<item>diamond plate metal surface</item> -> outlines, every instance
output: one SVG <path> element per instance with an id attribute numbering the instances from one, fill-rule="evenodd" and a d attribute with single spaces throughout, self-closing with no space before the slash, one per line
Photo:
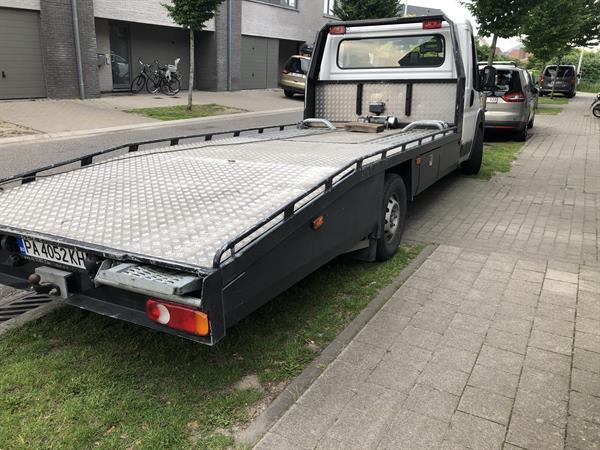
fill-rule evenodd
<path id="1" fill-rule="evenodd" d="M 258 138 L 241 138 L 148 150 L 126 155 L 78 170 L 56 175 L 0 192 L 0 228 L 22 230 L 24 234 L 37 233 L 85 243 L 118 251 L 199 267 L 211 267 L 213 256 L 224 244 L 354 160 L 388 146 L 391 142 L 366 142 L 365 134 L 352 134 L 341 131 L 296 130 L 277 135 L 266 134 Z M 398 143 L 414 138 L 414 133 L 401 134 L 389 132 L 388 136 Z M 338 143 L 301 142 L 304 138 L 311 140 L 316 133 Z M 354 136 L 354 143 L 346 143 L 349 135 Z"/>
<path id="2" fill-rule="evenodd" d="M 397 116 L 401 122 L 408 122 L 420 120 L 442 120 L 448 123 L 454 123 L 454 116 L 456 92 L 456 84 L 450 83 L 414 83 L 413 88 L 411 112 L 410 116 L 405 116 L 406 94 L 406 84 L 400 83 L 363 83 L 362 113 L 369 116 L 369 103 L 375 101 L 384 101 L 386 105 L 385 115 Z M 356 108 L 357 84 L 348 83 L 346 84 L 325 84 L 317 85 L 316 94 L 316 115 L 320 118 L 326 118 L 334 122 L 357 121 Z"/>

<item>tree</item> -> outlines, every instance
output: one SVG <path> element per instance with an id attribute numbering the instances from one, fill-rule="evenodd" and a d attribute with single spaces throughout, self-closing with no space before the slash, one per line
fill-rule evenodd
<path id="1" fill-rule="evenodd" d="M 525 18 L 527 16 L 532 5 L 537 4 L 541 0 L 472 0 L 460 2 L 468 8 L 479 24 L 479 36 L 492 37 L 491 50 L 488 57 L 488 65 L 492 65 L 496 51 L 498 37 L 503 38 L 510 38 L 519 35 Z"/>
<path id="2" fill-rule="evenodd" d="M 190 65 L 188 95 L 188 102 L 187 107 L 188 111 L 192 110 L 194 78 L 195 64 L 194 65 L 195 55 L 195 32 L 200 31 L 204 28 L 206 22 L 214 17 L 217 9 L 224 0 L 172 0 L 171 3 L 163 4 L 173 21 L 184 28 L 189 30 L 190 48 Z"/>
<path id="3" fill-rule="evenodd" d="M 399 16 L 401 12 L 401 6 L 399 0 L 336 0 L 333 10 L 334 15 L 345 21 L 350 20 L 372 19 L 394 17 Z"/>
<path id="4" fill-rule="evenodd" d="M 561 64 L 564 57 L 576 46 L 588 46 L 597 44 L 600 33 L 600 3 L 596 0 L 554 0 L 551 2 L 537 5 L 533 7 L 529 16 L 525 21 L 522 29 L 524 36 L 523 41 L 527 50 L 535 55 L 536 60 L 541 62 L 542 70 L 551 59 L 557 59 L 557 64 Z M 559 71 L 555 71 L 553 75 L 553 86 L 557 75 Z M 550 95 L 554 96 L 554 86 Z"/>

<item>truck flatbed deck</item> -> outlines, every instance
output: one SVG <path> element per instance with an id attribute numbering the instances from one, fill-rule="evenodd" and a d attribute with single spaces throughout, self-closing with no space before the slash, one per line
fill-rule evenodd
<path id="1" fill-rule="evenodd" d="M 357 161 L 387 149 L 398 148 L 402 151 L 417 146 L 419 139 L 444 135 L 431 129 L 406 131 L 390 130 L 380 134 L 366 134 L 312 128 L 288 130 L 220 140 L 151 149 L 121 156 L 76 170 L 48 176 L 0 194 L 0 232 L 16 232 L 21 236 L 51 240 L 110 255 L 162 263 L 169 266 L 207 273 L 212 269 L 215 255 L 225 244 L 264 220 L 294 199 L 303 195 L 340 171 Z"/>

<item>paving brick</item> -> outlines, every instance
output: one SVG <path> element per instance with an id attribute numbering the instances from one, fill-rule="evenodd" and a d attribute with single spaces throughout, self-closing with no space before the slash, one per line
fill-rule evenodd
<path id="1" fill-rule="evenodd" d="M 485 338 L 484 335 L 475 333 L 461 329 L 449 327 L 444 334 L 439 344 L 440 347 L 448 346 L 476 353 L 478 353 Z"/>
<path id="2" fill-rule="evenodd" d="M 492 322 L 490 326 L 494 329 L 505 332 L 527 336 L 529 336 L 532 326 L 532 322 L 527 320 L 511 318 L 502 316 L 496 316 Z"/>
<path id="3" fill-rule="evenodd" d="M 565 307 L 574 307 L 577 300 L 576 295 L 566 295 L 559 293 L 551 291 L 546 290 L 542 290 L 539 300 L 540 304 L 543 303 L 547 303 Z"/>
<path id="4" fill-rule="evenodd" d="M 531 334 L 529 342 L 530 346 L 570 356 L 572 352 L 573 340 L 571 337 L 560 336 L 556 334 L 552 334 L 534 329 Z"/>
<path id="5" fill-rule="evenodd" d="M 567 402 L 555 399 L 538 392 L 531 392 L 519 389 L 516 396 L 513 413 L 533 420 L 537 423 L 548 423 L 559 428 L 565 428 L 567 419 Z"/>
<path id="6" fill-rule="evenodd" d="M 490 346 L 520 354 L 526 354 L 527 348 L 528 336 L 509 333 L 492 328 L 491 327 L 485 338 L 485 343 Z"/>
<path id="7" fill-rule="evenodd" d="M 493 318 L 496 312 L 496 305 L 492 304 L 482 304 L 476 301 L 465 300 L 459 307 L 458 312 L 462 314 L 478 317 L 489 320 Z"/>
<path id="8" fill-rule="evenodd" d="M 573 366 L 577 368 L 585 370 L 593 373 L 600 374 L 600 353 L 591 352 L 580 348 L 576 347 L 574 353 L 573 362 Z"/>
<path id="9" fill-rule="evenodd" d="M 532 307 L 536 307 L 539 301 L 539 294 L 530 292 L 524 291 L 513 286 L 508 288 L 503 292 L 502 297 L 509 302 L 527 306 Z"/>
<path id="10" fill-rule="evenodd" d="M 578 283 L 578 279 L 579 277 L 577 273 L 568 272 L 552 269 L 548 269 L 545 276 L 548 279 L 566 282 L 576 284 Z"/>
<path id="11" fill-rule="evenodd" d="M 524 416 L 513 414 L 509 428 L 507 438 L 507 442 L 531 450 L 545 450 L 562 449 L 564 440 L 564 430 L 547 423 L 539 423 L 534 419 Z"/>
<path id="12" fill-rule="evenodd" d="M 541 260 L 537 260 L 519 259 L 516 264 L 515 270 L 520 269 L 534 271 L 544 273 L 547 265 L 546 261 Z"/>
<path id="13" fill-rule="evenodd" d="M 473 284 L 473 289 L 493 294 L 501 295 L 506 288 L 507 284 L 506 282 L 495 281 L 481 278 L 478 278 Z"/>
<path id="14" fill-rule="evenodd" d="M 585 333 L 579 331 L 575 333 L 575 346 L 582 349 L 595 352 L 600 354 L 600 336 L 595 334 Z"/>
<path id="15" fill-rule="evenodd" d="M 430 360 L 433 354 L 433 352 L 411 344 L 409 344 L 400 340 L 391 345 L 387 353 L 384 358 L 388 360 L 392 360 L 415 368 L 419 371 L 423 370 L 423 369 Z"/>
<path id="16" fill-rule="evenodd" d="M 511 277 L 511 273 L 488 268 L 489 267 L 484 267 L 479 274 L 479 278 L 494 281 L 498 281 L 504 283 L 508 283 Z"/>
<path id="17" fill-rule="evenodd" d="M 600 398 L 587 394 L 574 391 L 570 394 L 569 410 L 569 414 L 600 425 Z"/>
<path id="18" fill-rule="evenodd" d="M 568 321 L 575 322 L 575 310 L 574 308 L 555 305 L 550 303 L 539 303 L 536 310 L 535 316 Z"/>
<path id="19" fill-rule="evenodd" d="M 571 338 L 573 336 L 573 332 L 574 324 L 569 321 L 564 321 L 559 319 L 545 318 L 538 317 L 534 319 L 533 331 L 537 330 L 548 333 L 552 333 L 558 335 Z"/>
<path id="20" fill-rule="evenodd" d="M 572 369 L 572 375 L 571 388 L 576 391 L 600 397 L 600 380 L 597 374 L 576 368 Z"/>
<path id="21" fill-rule="evenodd" d="M 305 447 L 295 444 L 289 440 L 277 434 L 270 432 L 268 432 L 262 439 L 254 448 L 256 450 L 271 450 L 275 449 L 282 450 L 297 450 L 311 447 Z"/>
<path id="22" fill-rule="evenodd" d="M 578 264 L 561 261 L 555 260 L 548 260 L 548 270 L 554 270 L 564 272 L 569 272 L 575 274 L 579 274 L 579 266 Z"/>
<path id="23" fill-rule="evenodd" d="M 417 384 L 411 391 L 405 403 L 405 408 L 423 415 L 444 421 L 449 421 L 457 407 L 459 399 L 459 396 L 442 391 L 426 385 Z"/>
<path id="24" fill-rule="evenodd" d="M 491 323 L 491 321 L 477 317 L 464 314 L 457 313 L 453 318 L 451 322 L 450 327 L 467 331 L 478 334 L 485 335 Z"/>
<path id="25" fill-rule="evenodd" d="M 455 395 L 460 396 L 470 375 L 464 372 L 448 368 L 447 366 L 433 363 L 429 363 L 425 368 L 418 379 L 419 384 L 424 385 Z"/>
<path id="26" fill-rule="evenodd" d="M 523 269 L 517 266 L 511 275 L 511 279 L 531 282 L 542 284 L 544 278 L 544 274 L 538 271 Z"/>
<path id="27" fill-rule="evenodd" d="M 537 370 L 530 367 L 524 367 L 521 376 L 519 383 L 519 388 L 528 391 L 535 392 L 546 395 L 557 400 L 566 401 L 568 400 L 569 383 L 569 378 L 544 371 Z"/>
<path id="28" fill-rule="evenodd" d="M 408 325 L 398 337 L 398 341 L 400 341 L 423 348 L 427 350 L 434 350 L 442 338 L 442 334 L 436 333 L 418 328 Z"/>
<path id="29" fill-rule="evenodd" d="M 539 295 L 541 288 L 542 284 L 538 282 L 526 281 L 511 279 L 508 284 L 507 289 L 517 291 L 528 293 L 536 295 Z"/>
<path id="30" fill-rule="evenodd" d="M 458 305 L 442 301 L 436 300 L 428 300 L 423 306 L 422 312 L 426 314 L 437 314 L 442 316 L 453 317 L 459 308 Z"/>
<path id="31" fill-rule="evenodd" d="M 543 290 L 546 291 L 566 296 L 573 297 L 577 296 L 577 285 L 568 282 L 558 281 L 546 278 L 543 284 Z"/>
<path id="32" fill-rule="evenodd" d="M 393 314 L 384 314 L 379 312 L 360 332 L 357 336 L 357 339 L 365 343 L 382 348 L 390 345 L 400 334 L 405 327 L 409 323 L 410 319 L 404 316 Z"/>
<path id="33" fill-rule="evenodd" d="M 354 448 L 374 448 L 383 436 L 388 420 L 393 415 L 394 411 L 386 409 L 385 410 L 371 411 L 357 410 L 353 408 L 346 408 L 337 418 L 336 423 L 327 431 L 327 436 L 342 442 L 351 442 Z"/>
<path id="34" fill-rule="evenodd" d="M 570 448 L 574 448 L 584 450 L 597 450 L 600 442 L 600 425 L 587 421 L 575 416 L 569 416 L 567 430 L 567 446 Z"/>
<path id="35" fill-rule="evenodd" d="M 424 450 L 438 447 L 442 442 L 446 433 L 448 426 L 446 422 L 437 420 L 430 417 L 406 410 L 399 413 L 392 421 L 387 430 L 386 435 L 380 443 L 379 448 L 384 449 L 422 449 Z"/>
<path id="36" fill-rule="evenodd" d="M 410 322 L 410 325 L 413 327 L 418 328 L 440 334 L 442 334 L 445 332 L 452 320 L 452 317 L 442 315 L 438 313 L 434 312 L 427 312 L 421 311 L 414 316 Z"/>
<path id="37" fill-rule="evenodd" d="M 525 359 L 525 366 L 530 367 L 537 370 L 544 371 L 567 377 L 569 377 L 571 372 L 571 358 L 567 356 L 533 347 L 529 347 Z"/>
<path id="38" fill-rule="evenodd" d="M 435 364 L 441 365 L 452 369 L 470 373 L 477 358 L 477 354 L 476 353 L 451 347 L 443 347 L 437 349 L 434 353 L 431 362 Z"/>
<path id="39" fill-rule="evenodd" d="M 367 377 L 368 382 L 401 392 L 408 393 L 414 385 L 420 373 L 420 370 L 412 366 L 405 364 L 400 360 L 388 359 L 384 358 L 377 368 Z"/>
<path id="40" fill-rule="evenodd" d="M 496 317 L 504 317 L 517 319 L 521 319 L 530 321 L 533 320 L 535 313 L 535 307 L 526 305 L 518 304 L 510 302 L 503 302 L 498 305 L 496 313 Z"/>
<path id="41" fill-rule="evenodd" d="M 505 425 L 507 425 L 510 417 L 513 400 L 507 397 L 473 387 L 467 386 L 461 398 L 458 408 L 459 410 L 472 415 Z"/>
<path id="42" fill-rule="evenodd" d="M 473 449 L 489 450 L 501 449 L 504 438 L 505 430 L 505 426 L 471 415 L 459 411 L 453 416 L 446 439 L 450 442 L 460 444 Z"/>
<path id="43" fill-rule="evenodd" d="M 582 318 L 578 318 L 576 323 L 575 328 L 578 332 L 588 333 L 594 335 L 600 336 L 600 321 L 591 319 Z"/>
<path id="44" fill-rule="evenodd" d="M 313 410 L 296 405 L 287 412 L 273 428 L 272 432 L 288 440 L 295 445 L 305 448 L 314 448 L 327 431 L 335 421 L 335 415 L 329 415 L 317 414 Z"/>
<path id="45" fill-rule="evenodd" d="M 523 362 L 523 355 L 516 353 L 500 349 L 484 344 L 480 353 L 477 359 L 477 364 L 488 367 L 493 368 L 517 375 L 521 374 L 521 369 Z"/>

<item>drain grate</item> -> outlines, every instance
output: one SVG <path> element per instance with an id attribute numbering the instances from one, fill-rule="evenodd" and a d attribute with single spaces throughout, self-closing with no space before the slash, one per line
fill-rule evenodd
<path id="1" fill-rule="evenodd" d="M 33 309 L 45 304 L 50 303 L 53 299 L 45 294 L 40 294 L 33 292 L 28 292 L 1 306 L 0 307 L 0 323 L 5 322 Z"/>

